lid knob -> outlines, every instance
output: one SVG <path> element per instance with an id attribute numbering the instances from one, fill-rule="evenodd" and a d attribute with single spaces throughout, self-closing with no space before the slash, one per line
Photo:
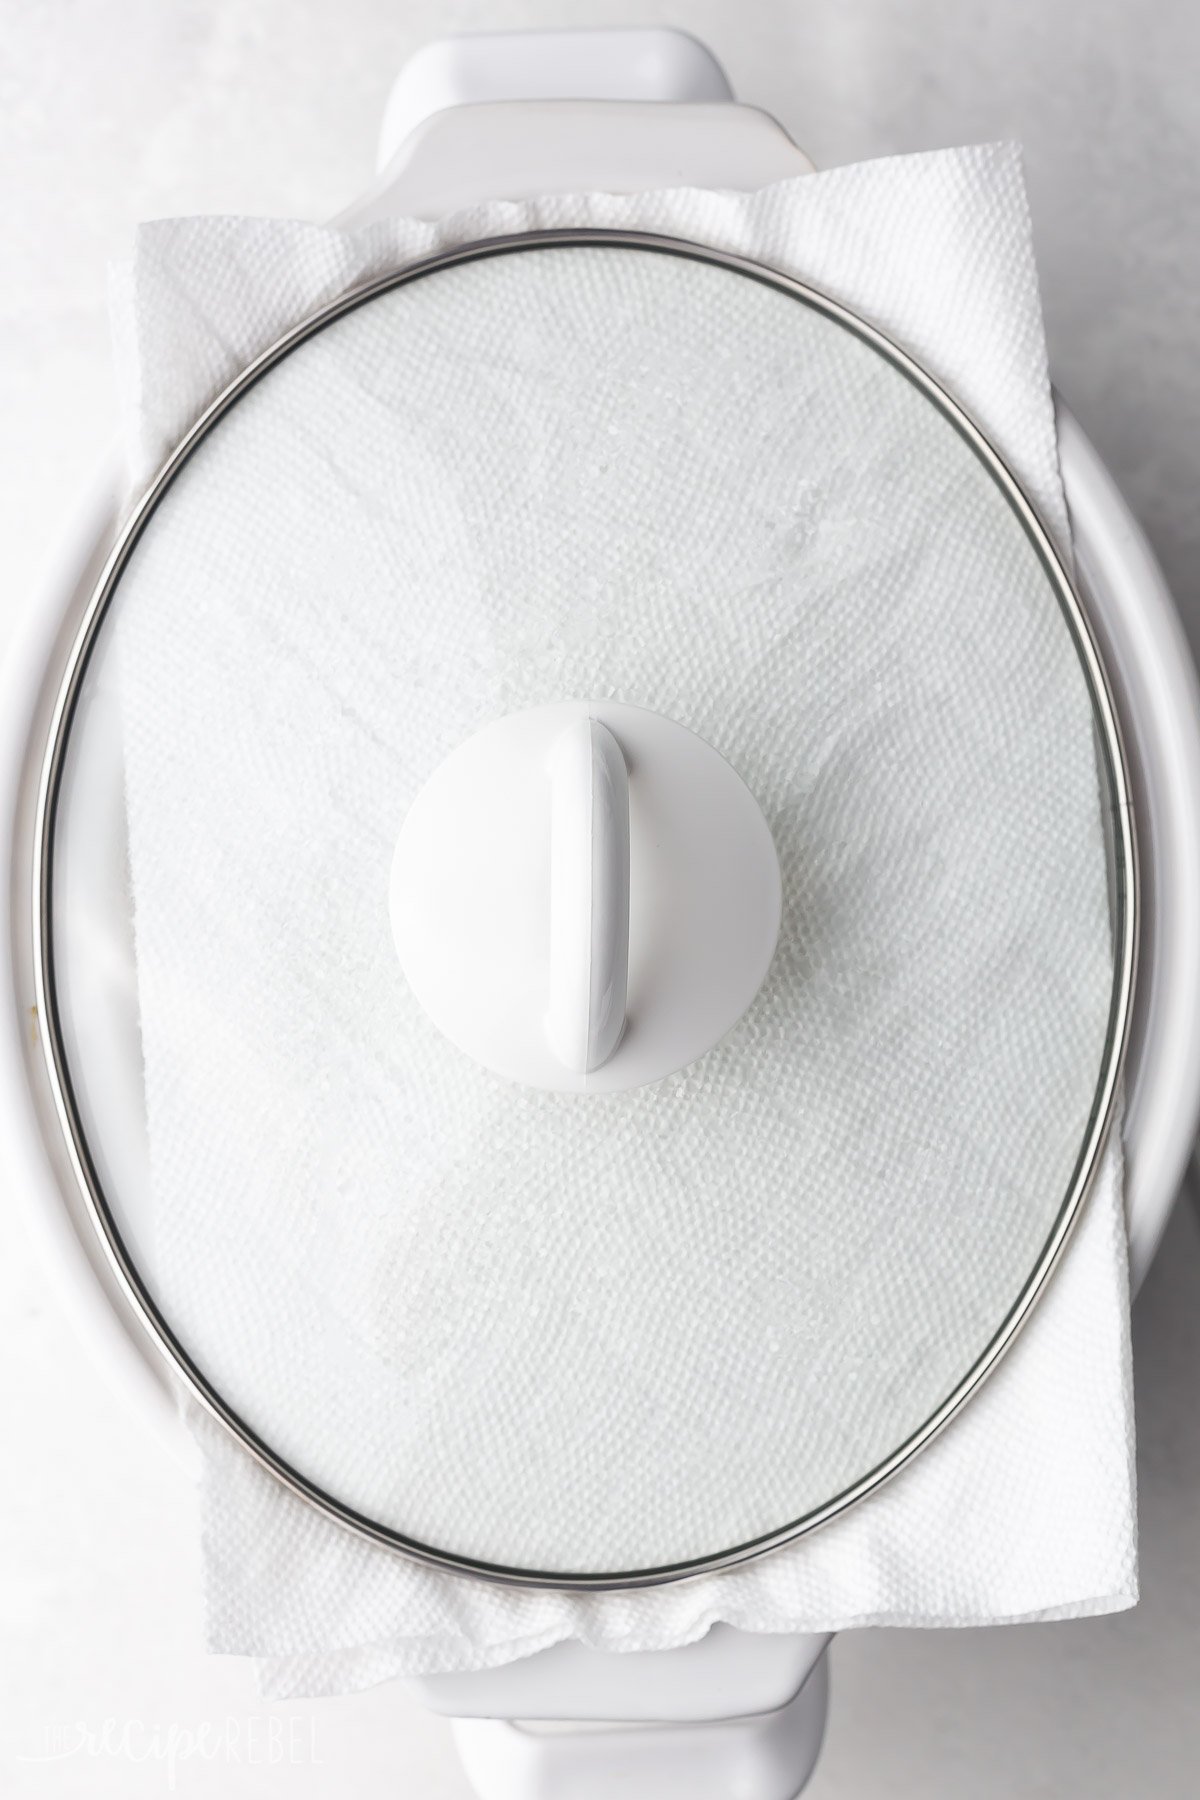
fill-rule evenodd
<path id="1" fill-rule="evenodd" d="M 719 753 L 689 729 L 650 710 L 609 701 L 577 701 L 520 712 L 486 726 L 449 755 L 421 789 L 400 830 L 391 870 L 390 912 L 400 964 L 416 999 L 435 1025 L 459 1048 L 500 1075 L 542 1088 L 592 1092 L 617 1091 L 659 1079 L 693 1061 L 724 1037 L 753 1000 L 772 960 L 782 911 L 779 865 L 770 831 L 749 789 Z"/>

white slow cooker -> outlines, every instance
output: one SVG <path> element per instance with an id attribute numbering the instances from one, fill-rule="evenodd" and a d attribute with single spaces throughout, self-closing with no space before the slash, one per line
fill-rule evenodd
<path id="1" fill-rule="evenodd" d="M 399 959 L 424 1011 L 453 1043 L 499 1074 L 552 1091 L 621 1092 L 675 1071 L 712 1046 L 752 1001 L 770 964 L 779 928 L 779 870 L 760 811 L 732 768 L 691 733 L 651 712 L 597 702 L 517 714 L 446 761 L 409 812 L 392 867 L 391 914 Z M 122 521 L 123 471 L 113 463 L 79 505 L 5 668 L 0 771 L 11 876 L 4 889 L 9 994 L 0 1082 L 10 1174 L 77 1329 L 177 1455 L 183 1448 L 171 1383 L 180 1374 L 283 1478 L 349 1523 L 421 1553 L 428 1540 L 337 1503 L 241 1425 L 163 1327 L 120 1232 L 108 1227 L 68 1070 L 89 1069 L 86 1107 L 116 1121 L 130 1115 L 141 1074 L 129 970 L 106 952 L 124 891 L 111 780 L 112 723 L 99 715 L 65 748 L 83 663 L 151 502 Z M 1120 903 L 1117 969 L 1091 1153 L 1097 1154 L 1122 1072 L 1130 1249 L 1135 1284 L 1152 1260 L 1189 1156 L 1200 1111 L 1200 694 L 1178 617 L 1150 551 L 1108 473 L 1061 400 L 1057 404 L 1059 450 L 1077 557 L 1078 641 L 1116 804 L 1111 866 Z M 671 32 L 609 32 L 462 40 L 432 46 L 402 72 L 386 111 L 376 181 L 336 223 L 356 227 L 391 216 L 435 219 L 474 201 L 592 190 L 632 193 L 672 184 L 748 190 L 812 167 L 771 118 L 735 103 L 718 65 L 695 41 Z M 429 1678 L 419 1685 L 429 1704 L 455 1718 L 462 1755 L 480 1794 L 599 1793 L 624 1773 L 654 1793 L 792 1795 L 815 1763 L 825 1712 L 823 1637 L 756 1638 L 719 1627 L 687 1650 L 612 1658 L 567 1645 L 489 1673 Z M 457 890 L 481 883 L 478 844 L 524 867 L 545 826 L 542 812 L 487 840 L 488 816 L 524 771 L 550 767 L 552 937 L 547 1030 L 532 1030 L 504 980 L 485 1006 L 488 936 L 509 895 L 509 939 L 520 930 L 524 890 L 497 875 L 498 900 L 474 938 L 425 899 L 441 880 Z M 742 880 L 708 912 L 698 905 L 678 995 L 662 1002 L 661 1030 L 626 1028 L 626 997 L 638 947 L 630 926 L 630 890 L 651 838 L 630 826 L 629 772 L 658 770 L 694 895 L 717 893 L 731 843 Z M 65 883 L 49 896 L 48 851 L 66 762 L 72 761 L 71 852 Z M 1087 1162 L 1029 1296 L 1048 1275 L 1086 1191 Z M 930 1436 L 998 1356 L 1019 1317 L 930 1424 Z M 444 1560 L 523 1578 L 518 1561 L 452 1551 Z M 131 1167 L 141 1152 L 117 1130 L 105 1158 Z M 512 1721 L 575 1721 L 579 1732 L 513 1728 Z M 757 1552 L 794 1533 L 794 1523 L 754 1541 Z M 1076 594 L 1064 577 L 1059 595 L 1069 621 Z M 58 932 L 58 990 L 46 949 Z M 711 855 L 714 808 L 725 857 Z M 623 1726 L 598 1735 L 583 1726 L 599 1719 Z M 810 1506 L 806 1526 L 839 1508 Z M 687 1568 L 731 1560 L 693 1556 Z"/>

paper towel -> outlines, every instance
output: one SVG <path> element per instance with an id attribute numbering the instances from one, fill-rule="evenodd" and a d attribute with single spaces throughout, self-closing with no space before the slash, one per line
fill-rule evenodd
<path id="1" fill-rule="evenodd" d="M 869 1621 L 951 1623 L 1100 1609 L 1129 1602 L 1134 1582 L 1131 1432 L 1119 1166 L 1113 1150 L 1060 1276 L 1021 1344 L 965 1416 L 892 1486 L 814 1538 L 742 1570 L 642 1595 L 576 1597 L 514 1592 L 431 1572 L 354 1540 L 291 1499 L 206 1424 L 196 1426 L 207 1445 L 205 1528 L 212 1644 L 273 1659 L 265 1677 L 275 1691 L 358 1685 L 400 1670 L 487 1666 L 570 1635 L 613 1647 L 655 1648 L 695 1638 L 717 1617 L 753 1629 L 822 1629 Z M 899 161 L 787 183 L 754 196 L 678 194 L 490 206 L 436 227 L 387 223 L 351 239 L 310 227 L 251 221 L 178 221 L 142 231 L 131 273 L 119 286 L 117 319 L 136 468 L 149 470 L 212 392 L 298 316 L 370 274 L 449 243 L 544 225 L 594 223 L 656 230 L 743 252 L 806 278 L 853 305 L 913 350 L 984 422 L 1065 544 L 1065 525 L 1023 193 L 1013 153 L 988 149 Z M 151 1156 L 169 1159 L 151 1103 Z M 147 1081 L 154 1088 L 153 1033 L 147 1033 Z"/>

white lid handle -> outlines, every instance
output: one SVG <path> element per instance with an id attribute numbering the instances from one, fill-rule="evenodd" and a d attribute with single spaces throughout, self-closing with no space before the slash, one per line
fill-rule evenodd
<path id="1" fill-rule="evenodd" d="M 714 748 L 681 724 L 651 711 L 609 699 L 580 699 L 542 706 L 494 720 L 452 751 L 427 780 L 405 817 L 392 862 L 389 902 L 397 951 L 412 993 L 444 1036 L 484 1066 L 512 1080 L 561 1093 L 613 1093 L 660 1079 L 693 1062 L 730 1030 L 751 1002 L 769 967 L 780 926 L 782 892 L 778 858 L 765 817 L 742 780 Z"/>
<path id="2" fill-rule="evenodd" d="M 549 996 L 545 1028 L 551 1049 L 567 1070 L 585 1075 L 605 1064 L 618 1046 L 625 1024 L 629 951 L 630 852 L 628 774 L 621 750 L 610 730 L 592 717 L 573 720 L 554 741 L 548 761 L 551 789 Z"/>

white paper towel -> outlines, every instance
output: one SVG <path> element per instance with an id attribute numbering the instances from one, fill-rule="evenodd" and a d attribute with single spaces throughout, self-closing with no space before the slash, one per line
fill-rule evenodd
<path id="1" fill-rule="evenodd" d="M 569 1635 L 616 1648 L 656 1648 L 698 1637 L 718 1617 L 750 1629 L 824 1629 L 858 1622 L 957 1623 L 1102 1609 L 1130 1602 L 1134 1587 L 1133 1493 L 1123 1226 L 1117 1154 L 1113 1151 L 1053 1291 L 1003 1369 L 949 1433 L 888 1489 L 813 1539 L 739 1571 L 641 1595 L 573 1597 L 499 1589 L 424 1570 L 352 1539 L 291 1499 L 211 1428 L 196 1422 L 208 1450 L 204 1508 L 212 1644 L 271 1659 L 264 1680 L 276 1692 L 357 1686 L 398 1671 L 488 1666 Z M 295 319 L 368 275 L 450 243 L 545 225 L 596 224 L 655 230 L 742 252 L 806 278 L 857 308 L 914 351 L 984 422 L 1064 543 L 1065 527 L 1023 190 L 1012 152 L 987 149 L 880 164 L 784 184 L 755 196 L 675 194 L 490 206 L 435 227 L 386 223 L 354 238 L 280 222 L 188 221 L 149 227 L 140 235 L 131 274 L 118 284 L 117 320 L 135 468 L 147 473 L 215 390 Z"/>

